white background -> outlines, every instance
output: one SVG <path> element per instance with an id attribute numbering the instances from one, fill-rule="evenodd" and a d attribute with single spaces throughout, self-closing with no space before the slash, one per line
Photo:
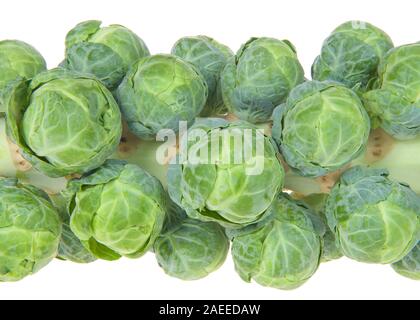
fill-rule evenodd
<path id="1" fill-rule="evenodd" d="M 344 1 L 333 0 L 283 1 L 274 0 L 240 1 L 216 0 L 200 1 L 196 0 L 170 1 L 156 0 L 150 1 L 128 0 L 76 0 L 68 1 L 46 0 L 28 1 L 8 0 L 1 3 L 0 14 L 0 39 L 19 39 L 34 45 L 46 58 L 50 67 L 57 65 L 63 58 L 65 34 L 78 22 L 89 19 L 103 20 L 105 24 L 118 23 L 129 27 L 143 38 L 153 53 L 169 52 L 173 43 L 182 36 L 204 34 L 215 38 L 235 50 L 251 36 L 268 36 L 291 40 L 297 48 L 299 56 L 309 78 L 312 61 L 320 51 L 322 42 L 336 26 L 348 20 L 357 19 L 369 21 L 386 31 L 398 45 L 420 41 L 420 4 L 419 0 L 377 1 L 358 0 Z M 66 262 L 55 261 L 37 274 L 17 283 L 0 283 L 0 299 L 28 298 L 105 299 L 327 299 L 420 299 L 420 283 L 400 277 L 388 266 L 382 266 L 361 264 L 345 259 L 321 265 L 320 270 L 309 282 L 299 289 L 291 292 L 280 291 L 242 282 L 235 272 L 230 258 L 220 270 L 206 279 L 195 282 L 183 282 L 166 276 L 157 265 L 153 254 L 134 261 L 124 259 L 118 262 L 99 262 L 89 265 L 79 265 Z"/>

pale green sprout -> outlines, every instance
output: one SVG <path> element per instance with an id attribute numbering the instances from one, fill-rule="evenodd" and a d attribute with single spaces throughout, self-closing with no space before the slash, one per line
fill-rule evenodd
<path id="1" fill-rule="evenodd" d="M 119 108 L 111 93 L 97 80 L 61 69 L 55 69 L 38 75 L 30 82 L 22 80 L 14 85 L 7 100 L 7 120 L 9 137 L 20 149 L 21 155 L 38 170 L 51 177 L 61 177 L 72 174 L 82 174 L 100 166 L 116 149 L 120 141 L 122 131 L 121 116 Z"/>
<path id="2" fill-rule="evenodd" d="M 231 58 L 227 64 L 222 74 L 221 79 L 223 98 L 228 110 L 241 119 L 254 123 L 261 123 L 269 120 L 275 107 L 284 102 L 292 89 L 297 85 L 304 81 L 304 71 L 297 57 L 296 51 L 293 45 L 288 41 L 282 41 L 271 38 L 252 38 L 245 44 L 241 48 L 235 57 Z"/>
<path id="3" fill-rule="evenodd" d="M 70 70 L 92 75 L 100 80 L 111 90 L 115 89 L 122 80 L 132 64 L 142 58 L 150 55 L 149 51 L 142 39 L 138 37 L 135 33 L 121 25 L 112 25 L 105 27 L 101 27 L 101 21 L 86 21 L 79 24 L 69 32 L 66 38 L 66 58 L 62 66 Z"/>
<path id="4" fill-rule="evenodd" d="M 356 166 L 345 172 L 333 189 L 328 199 L 326 212 L 330 229 L 334 232 L 345 256 L 360 262 L 386 264 L 394 263 L 404 258 L 418 242 L 420 237 L 420 198 L 406 185 L 389 180 L 387 170 L 372 169 Z"/>
<path id="5" fill-rule="evenodd" d="M 182 59 L 191 63 L 199 70 L 205 79 L 209 92 L 207 103 L 201 115 L 203 116 L 220 115 L 227 112 L 226 108 L 223 102 L 220 79 L 221 74 L 229 59 L 233 57 L 233 52 L 226 46 L 209 37 L 203 36 L 197 36 L 193 37 L 185 37 L 178 40 L 172 49 L 172 54 L 181 58 Z"/>
<path id="6" fill-rule="evenodd" d="M 171 55 L 157 55 L 145 58 L 134 64 L 117 90 L 117 97 L 123 114 L 131 131 L 140 138 L 147 140 L 154 140 L 156 135 L 161 130 L 172 130 L 178 133 L 181 120 L 191 125 L 204 108 L 208 95 L 208 89 L 204 79 L 200 72 L 191 64 Z"/>
<path id="7" fill-rule="evenodd" d="M 29 185 L 24 185 L 13 179 L 8 179 L 0 178 L 0 282 L 17 281 L 37 272 L 44 267 L 52 260 L 56 257 L 60 240 L 61 230 L 61 222 L 55 209 L 49 200 L 48 196 L 42 191 Z"/>
<path id="8" fill-rule="evenodd" d="M 157 239 L 154 246 L 154 250 L 158 262 L 161 267 L 168 275 L 184 280 L 197 280 L 205 277 L 216 270 L 223 264 L 226 259 L 229 247 L 229 241 L 224 232 L 223 228 L 213 222 L 204 222 L 197 220 L 188 218 L 184 212 L 173 204 L 168 216 L 177 215 L 169 218 L 166 224 L 165 230 Z"/>
<path id="9" fill-rule="evenodd" d="M 382 62 L 379 67 L 379 78 L 374 90 L 367 92 L 364 96 L 365 105 L 372 118 L 375 127 L 380 127 L 397 139 L 404 140 L 415 138 L 420 134 L 420 81 L 418 80 L 420 76 L 420 43 L 416 43 L 399 47 L 389 51 Z"/>
<path id="10" fill-rule="evenodd" d="M 273 114 L 274 123 L 272 133 L 274 139 L 278 144 L 282 154 L 287 164 L 301 175 L 307 177 L 319 177 L 340 169 L 365 152 L 370 132 L 370 120 L 361 101 L 355 93 L 341 84 L 330 82 L 309 81 L 294 88 L 287 99 L 286 103 L 277 107 Z"/>
<path id="11" fill-rule="evenodd" d="M 30 79 L 42 71 L 46 70 L 46 63 L 43 57 L 35 48 L 24 42 L 16 40 L 5 40 L 0 42 L 0 114 L 6 112 L 6 107 L 4 104 L 5 95 L 7 91 L 7 87 L 16 80 L 21 78 Z"/>
<path id="12" fill-rule="evenodd" d="M 228 233 L 232 238 L 232 253 L 236 270 L 243 280 L 247 282 L 255 281 L 261 285 L 286 290 L 297 289 L 312 277 L 317 270 L 321 260 L 322 250 L 322 236 L 325 231 L 324 226 L 317 216 L 305 203 L 293 200 L 288 195 L 279 195 L 268 210 L 268 216 L 262 221 L 255 225 L 250 226 L 240 230 L 233 230 Z"/>
<path id="13" fill-rule="evenodd" d="M 378 77 L 378 66 L 388 51 L 393 48 L 393 44 L 390 38 L 385 32 L 374 26 L 366 22 L 358 21 L 350 21 L 338 26 L 325 41 L 322 48 L 320 56 L 317 57 L 312 67 L 312 78 L 319 81 L 330 80 L 340 82 L 350 88 L 359 89 L 363 91 L 371 88 Z"/>
<path id="14" fill-rule="evenodd" d="M 284 170 L 277 157 L 277 150 L 272 140 L 260 132 L 251 124 L 241 121 L 230 123 L 222 119 L 210 118 L 197 121 L 190 131 L 198 129 L 204 134 L 198 144 L 190 143 L 186 146 L 189 154 L 198 146 L 211 149 L 214 145 L 219 145 L 218 149 L 210 151 L 208 161 L 201 161 L 194 163 L 188 159 L 171 163 L 168 172 L 168 190 L 173 201 L 186 210 L 189 217 L 209 222 L 216 222 L 226 227 L 238 228 L 255 223 L 264 218 L 268 207 L 282 189 L 284 176 Z M 247 160 L 244 156 L 240 161 L 235 162 L 235 154 L 244 152 L 247 148 L 254 151 Z M 240 138 L 243 143 L 243 150 L 234 150 L 235 137 Z M 261 154 L 258 153 L 258 142 L 263 148 Z M 252 169 L 263 169 L 254 175 Z M 219 138 L 225 134 L 227 139 Z"/>
<path id="15" fill-rule="evenodd" d="M 166 193 L 158 180 L 139 167 L 122 161 L 114 160 L 108 160 L 104 165 L 79 179 L 75 179 L 69 182 L 68 188 L 62 194 L 67 200 L 67 209 L 70 216 L 70 223 L 71 231 L 80 239 L 82 243 L 95 257 L 106 260 L 116 260 L 124 256 L 130 258 L 138 258 L 148 252 L 161 232 L 165 216 L 166 206 Z"/>

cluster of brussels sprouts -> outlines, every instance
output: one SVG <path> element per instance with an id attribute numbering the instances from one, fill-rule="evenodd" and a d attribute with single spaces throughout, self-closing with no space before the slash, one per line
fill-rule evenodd
<path id="1" fill-rule="evenodd" d="M 145 43 L 135 33 L 120 25 L 101 27 L 100 21 L 87 21 L 76 26 L 67 34 L 65 58 L 59 67 L 48 71 L 43 57 L 30 45 L 19 41 L 0 41 L 0 281 L 16 281 L 36 272 L 55 258 L 80 263 L 91 263 L 98 259 L 113 261 L 123 257 L 138 258 L 150 251 L 154 252 L 158 263 L 168 275 L 185 280 L 200 279 L 215 271 L 225 262 L 230 246 L 236 270 L 243 280 L 281 289 L 295 289 L 310 279 L 322 263 L 344 257 L 366 263 L 389 264 L 402 276 L 420 280 L 420 183 L 415 171 L 420 171 L 420 43 L 395 47 L 387 34 L 366 22 L 348 22 L 338 27 L 325 41 L 312 67 L 312 80 L 306 80 L 295 48 L 289 41 L 270 38 L 252 38 L 235 54 L 227 47 L 206 36 L 186 37 L 176 42 L 170 54 L 151 55 Z M 162 130 L 178 132 L 182 121 L 188 128 L 200 130 L 203 141 L 217 145 L 216 155 L 220 161 L 208 163 L 181 161 L 182 138 L 162 164 L 157 162 L 155 155 L 164 142 L 155 141 Z M 263 153 L 251 152 L 243 162 L 232 161 L 237 156 L 232 148 L 238 138 L 248 150 L 260 139 Z M 255 163 L 263 164 L 257 175 L 248 172 Z M 194 144 L 187 143 L 186 151 L 194 152 Z M 413 189 L 399 181 L 414 182 Z M 230 137 L 220 141 L 218 135 Z"/>

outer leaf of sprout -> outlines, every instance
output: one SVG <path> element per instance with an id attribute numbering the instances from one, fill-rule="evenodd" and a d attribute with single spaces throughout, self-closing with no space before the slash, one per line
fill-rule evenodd
<path id="1" fill-rule="evenodd" d="M 90 263 L 95 261 L 96 259 L 83 245 L 81 242 L 70 229 L 70 217 L 66 209 L 66 200 L 60 193 L 55 195 L 50 195 L 50 198 L 60 216 L 62 223 L 62 232 L 58 252 L 57 258 L 61 260 L 71 261 L 77 263 Z"/>
<path id="2" fill-rule="evenodd" d="M 319 215 L 324 225 L 325 225 L 326 231 L 322 238 L 323 242 L 322 251 L 322 262 L 327 262 L 341 258 L 343 255 L 336 238 L 335 234 L 329 229 L 326 216 L 325 215 L 325 206 L 328 195 L 326 194 L 313 194 L 302 199 L 302 201 L 309 205 L 313 210 L 313 211 Z"/>
<path id="3" fill-rule="evenodd" d="M 404 257 L 401 261 L 397 262 L 392 265 L 393 269 L 399 274 L 405 277 L 415 280 L 420 280 L 420 241 L 408 255 Z"/>

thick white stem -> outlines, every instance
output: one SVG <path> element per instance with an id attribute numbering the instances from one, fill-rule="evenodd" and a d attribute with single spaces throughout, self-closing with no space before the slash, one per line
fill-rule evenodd
<path id="1" fill-rule="evenodd" d="M 360 165 L 367 166 L 374 168 L 384 168 L 389 170 L 391 178 L 397 181 L 409 184 L 416 193 L 420 194 L 420 137 L 411 140 L 403 141 L 397 141 L 378 128 L 377 130 L 373 131 L 370 137 L 366 152 L 360 157 L 352 162 L 350 166 Z M 303 178 L 289 171 L 286 180 L 286 187 L 299 194 L 306 195 L 313 193 L 328 192 L 341 175 L 342 169 L 340 172 L 336 172 L 324 177 L 313 179 Z"/>
<path id="2" fill-rule="evenodd" d="M 385 168 L 389 170 L 393 179 L 409 184 L 416 193 L 420 194 L 420 137 L 412 140 L 404 141 L 398 141 L 392 138 L 381 130 L 375 130 L 371 135 L 366 153 L 349 166 L 364 165 L 376 168 Z M 34 170 L 20 155 L 17 148 L 7 140 L 5 129 L 5 119 L 0 117 L 0 176 L 7 177 L 16 177 L 25 182 L 30 183 L 42 188 L 50 193 L 56 193 L 65 187 L 66 179 L 51 179 Z M 173 154 L 169 154 L 164 164 L 157 163 L 156 152 L 162 143 L 151 141 L 143 141 L 139 139 L 125 129 L 121 143 L 113 158 L 121 159 L 140 166 L 161 180 L 162 184 L 166 187 L 166 174 L 169 162 Z M 327 193 L 339 178 L 343 170 L 316 179 L 304 178 L 287 168 L 285 189 L 304 196 L 315 193 Z M 259 126 L 265 129 L 268 135 L 270 132 L 270 123 Z"/>

